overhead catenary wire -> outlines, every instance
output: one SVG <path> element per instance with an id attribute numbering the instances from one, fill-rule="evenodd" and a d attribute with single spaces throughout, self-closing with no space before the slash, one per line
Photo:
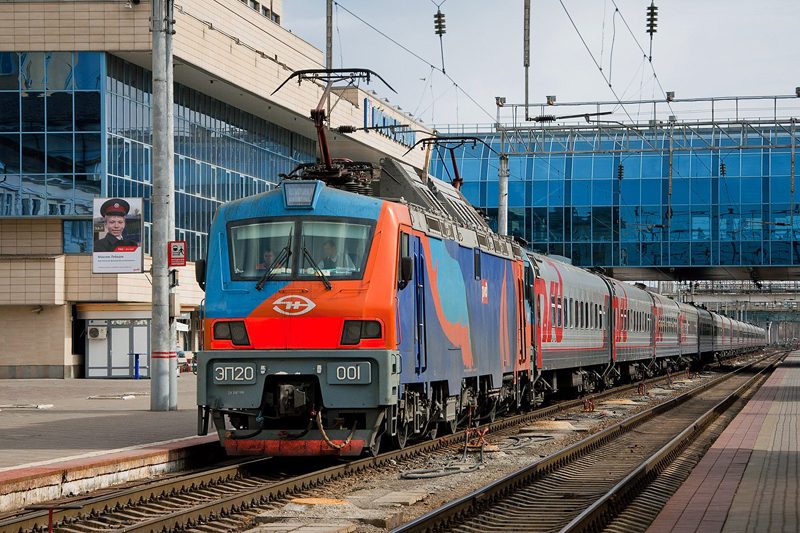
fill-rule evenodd
<path id="1" fill-rule="evenodd" d="M 497 118 L 480 104 L 459 84 L 455 80 L 451 75 L 446 73 L 443 69 L 434 65 L 434 64 L 413 51 L 375 26 L 353 12 L 339 2 L 334 1 L 334 4 L 338 5 L 346 12 L 380 35 L 399 47 L 417 59 L 423 62 L 434 70 L 438 71 L 445 77 L 471 101 L 475 105 L 494 122 Z"/>

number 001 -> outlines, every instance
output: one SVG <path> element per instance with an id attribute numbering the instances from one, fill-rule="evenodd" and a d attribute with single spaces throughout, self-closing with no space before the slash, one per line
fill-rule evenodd
<path id="1" fill-rule="evenodd" d="M 336 369 L 336 376 L 338 380 L 342 381 L 347 380 L 352 381 L 361 379 L 361 366 L 338 366 Z"/>

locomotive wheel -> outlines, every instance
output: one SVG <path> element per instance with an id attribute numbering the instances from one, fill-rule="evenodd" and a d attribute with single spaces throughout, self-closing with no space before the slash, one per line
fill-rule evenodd
<path id="1" fill-rule="evenodd" d="M 407 423 L 399 423 L 398 426 L 396 435 L 394 437 L 394 442 L 395 446 L 399 449 L 403 449 L 406 445 L 408 440 L 409 431 L 409 427 Z"/>
<path id="2" fill-rule="evenodd" d="M 440 423 L 441 429 L 443 435 L 447 435 L 456 433 L 458 425 L 458 415 L 452 421 Z"/>

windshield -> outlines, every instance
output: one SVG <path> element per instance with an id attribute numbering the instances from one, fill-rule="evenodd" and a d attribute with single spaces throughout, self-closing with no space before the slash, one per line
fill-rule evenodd
<path id="1" fill-rule="evenodd" d="M 261 278 L 271 266 L 273 276 L 289 276 L 293 270 L 286 260 L 286 254 L 281 252 L 291 241 L 291 236 L 295 225 L 293 221 L 248 224 L 232 227 L 230 233 L 230 242 L 232 279 Z M 280 256 L 281 260 L 277 264 L 275 260 Z"/>
<path id="2" fill-rule="evenodd" d="M 232 280 L 257 280 L 263 277 L 267 270 L 275 263 L 270 272 L 269 279 L 311 279 L 319 277 L 321 273 L 332 279 L 361 279 L 369 251 L 374 221 L 351 221 L 345 222 L 306 218 L 302 221 L 289 219 L 239 223 L 230 226 L 229 233 Z M 289 255 L 283 249 L 290 246 Z"/>

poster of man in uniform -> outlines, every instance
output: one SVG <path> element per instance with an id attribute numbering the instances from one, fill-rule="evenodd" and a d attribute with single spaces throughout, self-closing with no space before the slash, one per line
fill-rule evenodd
<path id="1" fill-rule="evenodd" d="M 142 232 L 142 198 L 95 198 L 93 206 L 93 273 L 99 274 L 108 273 L 141 273 L 143 269 Z"/>

